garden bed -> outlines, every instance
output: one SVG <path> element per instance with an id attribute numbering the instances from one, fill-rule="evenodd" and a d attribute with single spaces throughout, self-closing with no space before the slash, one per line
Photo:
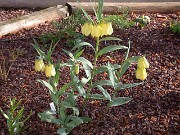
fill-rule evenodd
<path id="1" fill-rule="evenodd" d="M 180 13 L 163 14 L 155 13 L 140 13 L 147 15 L 151 18 L 151 23 L 142 29 L 138 27 L 131 27 L 127 29 L 115 29 L 113 35 L 123 40 L 118 44 L 127 45 L 128 43 L 128 38 L 132 41 L 131 45 L 130 56 L 133 56 L 145 54 L 150 64 L 150 68 L 148 70 L 148 76 L 144 84 L 133 88 L 120 91 L 118 95 L 132 97 L 132 101 L 125 105 L 111 108 L 101 123 L 105 103 L 102 101 L 92 101 L 88 103 L 87 108 L 82 113 L 92 118 L 94 120 L 87 124 L 81 125 L 72 130 L 72 134 L 77 135 L 126 135 L 136 134 L 143 135 L 177 135 L 180 131 L 179 125 L 180 121 L 179 115 L 180 115 L 179 101 L 180 93 L 179 87 L 180 77 L 179 68 L 180 70 L 180 37 L 178 34 L 174 34 L 169 28 L 170 19 L 178 19 Z M 57 125 L 39 121 L 41 120 L 36 114 L 49 108 L 49 104 L 51 101 L 47 90 L 35 80 L 40 78 L 45 79 L 44 74 L 34 72 L 34 60 L 37 53 L 30 43 L 33 43 L 33 38 L 36 38 L 44 33 L 48 33 L 54 30 L 54 29 L 51 23 L 47 23 L 28 30 L 23 30 L 15 34 L 7 35 L 0 39 L 0 51 L 3 51 L 3 55 L 0 56 L 0 61 L 6 58 L 7 63 L 6 68 L 11 65 L 11 60 L 9 56 L 9 51 L 18 48 L 23 49 L 22 54 L 17 59 L 13 65 L 8 76 L 7 80 L 0 79 L 0 106 L 4 110 L 8 109 L 5 104 L 9 103 L 9 97 L 15 97 L 22 100 L 25 107 L 25 112 L 28 114 L 31 110 L 35 112 L 26 124 L 29 127 L 25 130 L 25 134 L 40 135 L 56 135 Z M 5 14 L 8 16 L 0 16 L 0 22 L 15 17 L 19 15 L 34 12 L 34 10 L 21 9 L 5 10 L 1 9 L 0 14 Z M 102 64 L 108 62 L 122 62 L 124 55 L 123 51 L 117 51 L 101 57 L 98 64 Z M 62 40 L 57 46 L 53 55 L 54 60 L 59 59 L 65 63 L 67 60 L 67 55 L 61 50 L 64 49 L 70 50 L 70 47 L 66 45 L 65 40 Z M 135 78 L 135 70 L 136 66 L 132 65 L 123 77 L 122 81 L 125 83 L 138 82 Z M 0 134 L 7 134 L 6 120 L 0 113 Z M 68 69 L 66 68 L 61 71 L 62 80 L 60 80 L 60 84 L 65 84 L 68 77 Z M 91 51 L 87 48 L 83 56 L 91 60 L 93 56 Z M 134 13 L 130 15 L 132 18 L 141 14 Z M 87 38 L 88 42 L 94 43 L 93 39 Z M 102 78 L 106 77 L 106 73 L 100 77 L 102 77 Z M 102 46 L 106 46 L 110 43 L 108 42 Z"/>

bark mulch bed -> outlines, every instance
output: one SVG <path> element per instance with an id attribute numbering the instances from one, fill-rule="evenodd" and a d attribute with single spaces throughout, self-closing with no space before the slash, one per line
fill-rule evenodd
<path id="1" fill-rule="evenodd" d="M 83 113 L 94 119 L 91 123 L 81 125 L 73 130 L 71 134 L 78 135 L 178 135 L 180 132 L 180 110 L 179 106 L 180 92 L 180 71 L 180 36 L 171 32 L 169 28 L 169 23 L 171 19 L 178 18 L 179 13 L 170 14 L 146 13 L 145 14 L 151 17 L 151 24 L 147 26 L 142 30 L 136 27 L 132 27 L 128 29 L 116 29 L 113 35 L 123 39 L 119 44 L 127 45 L 128 38 L 132 41 L 131 45 L 130 56 L 145 54 L 150 64 L 150 68 L 148 70 L 148 77 L 143 85 L 119 92 L 119 96 L 128 96 L 134 99 L 126 105 L 111 108 L 105 117 L 104 121 L 100 123 L 104 109 L 104 103 L 100 101 L 92 101 L 87 105 L 87 109 Z M 35 79 L 45 78 L 44 74 L 34 72 L 34 60 L 37 53 L 30 43 L 33 43 L 33 37 L 37 37 L 43 33 L 47 33 L 53 30 L 51 23 L 47 23 L 29 30 L 23 30 L 15 34 L 8 35 L 0 39 L 0 50 L 4 51 L 4 55 L 0 57 L 0 62 L 5 56 L 7 63 L 7 69 L 11 61 L 8 52 L 19 47 L 24 50 L 21 56 L 20 55 L 11 68 L 7 81 L 0 80 L 0 105 L 5 111 L 7 108 L 5 104 L 9 104 L 9 97 L 15 97 L 23 101 L 25 108 L 25 112 L 28 114 L 32 109 L 35 113 L 26 124 L 28 127 L 25 131 L 26 135 L 30 134 L 35 135 L 56 135 L 57 125 L 41 122 L 37 114 L 49 108 L 49 104 L 51 101 L 49 97 L 48 90 L 38 83 Z M 0 9 L 0 22 L 15 17 L 19 15 L 31 13 L 34 10 L 20 9 L 7 9 L 9 10 Z M 102 64 L 108 61 L 120 63 L 123 60 L 124 52 L 120 51 L 116 51 L 100 58 L 98 64 Z M 53 56 L 54 59 L 60 59 L 65 63 L 67 60 L 67 56 L 62 52 L 61 48 L 69 50 L 70 49 L 63 41 L 58 44 Z M 135 70 L 136 66 L 132 65 L 128 72 L 124 75 L 122 79 L 124 83 L 137 82 L 139 81 L 135 79 Z M 0 134 L 3 135 L 9 134 L 7 132 L 6 121 L 4 117 L 0 113 Z M 66 83 L 68 75 L 67 69 L 63 69 L 61 73 L 62 79 L 60 84 Z M 91 50 L 86 49 L 84 56 L 89 59 L 92 59 L 92 55 Z M 108 42 L 102 46 L 106 46 L 110 43 Z M 91 42 L 93 39 L 86 39 Z"/>

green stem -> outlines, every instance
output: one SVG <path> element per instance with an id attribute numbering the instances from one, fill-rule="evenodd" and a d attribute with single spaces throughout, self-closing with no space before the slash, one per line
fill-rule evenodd
<path id="1" fill-rule="evenodd" d="M 105 121 L 105 117 L 108 112 L 110 107 L 108 106 L 106 106 L 106 108 L 104 112 L 103 113 L 102 119 L 100 120 Z"/>
<path id="2" fill-rule="evenodd" d="M 86 103 L 89 98 L 90 93 L 92 89 L 93 81 L 93 79 L 95 75 L 95 71 L 97 64 L 98 55 L 99 47 L 99 36 L 96 40 L 95 56 L 93 65 L 92 74 L 90 81 L 88 90 L 87 91 L 87 95 L 84 100 L 83 105 L 83 109 L 85 107 Z"/>

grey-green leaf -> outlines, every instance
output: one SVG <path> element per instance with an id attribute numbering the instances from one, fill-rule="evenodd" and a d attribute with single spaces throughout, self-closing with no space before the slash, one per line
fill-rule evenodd
<path id="1" fill-rule="evenodd" d="M 106 37 L 101 39 L 100 38 L 99 42 L 106 41 L 112 41 L 113 40 L 122 41 L 122 40 L 116 37 Z"/>
<path id="2" fill-rule="evenodd" d="M 106 100 L 106 99 L 103 95 L 99 94 L 93 94 L 89 97 L 92 99 L 93 99 Z"/>
<path id="3" fill-rule="evenodd" d="M 63 128 L 59 128 L 57 131 L 58 134 L 63 135 L 68 135 L 67 131 L 66 133 L 66 128 L 62 127 Z"/>
<path id="4" fill-rule="evenodd" d="M 108 105 L 110 107 L 122 105 L 127 103 L 132 100 L 132 98 L 126 97 L 120 97 L 116 98 L 112 99 L 113 100 L 109 102 Z"/>
<path id="5" fill-rule="evenodd" d="M 91 67 L 92 70 L 93 66 L 91 62 L 83 57 L 80 57 L 76 60 L 83 63 L 83 64 L 87 64 L 90 68 Z"/>
<path id="6" fill-rule="evenodd" d="M 107 53 L 117 50 L 124 49 L 128 49 L 128 47 L 119 45 L 112 45 L 114 46 L 109 46 L 105 47 L 101 50 L 98 52 L 98 56 L 100 56 Z"/>
<path id="7" fill-rule="evenodd" d="M 45 86 L 52 92 L 54 93 L 54 89 L 53 88 L 50 84 L 43 80 L 36 80 L 41 83 Z"/>
<path id="8" fill-rule="evenodd" d="M 74 50 L 80 47 L 86 46 L 90 47 L 95 51 L 94 47 L 89 43 L 87 42 L 82 42 L 78 44 L 73 47 L 72 50 Z"/>
<path id="9" fill-rule="evenodd" d="M 106 90 L 101 86 L 97 85 L 99 86 L 97 86 L 98 88 L 103 94 L 106 99 L 111 101 L 111 97 L 109 93 L 106 91 L 108 90 Z"/>
<path id="10" fill-rule="evenodd" d="M 144 83 L 145 82 L 139 82 L 141 83 L 137 83 L 125 84 L 119 85 L 117 88 L 117 90 L 121 90 L 134 87 L 140 85 Z"/>
<path id="11" fill-rule="evenodd" d="M 92 87 L 95 87 L 99 85 L 100 86 L 105 86 L 103 85 L 112 86 L 112 82 L 109 80 L 101 80 L 99 81 L 95 83 L 94 83 Z"/>

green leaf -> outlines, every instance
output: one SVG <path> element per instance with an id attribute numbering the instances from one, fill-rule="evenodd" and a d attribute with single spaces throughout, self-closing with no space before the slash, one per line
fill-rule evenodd
<path id="1" fill-rule="evenodd" d="M 68 135 L 67 131 L 66 133 L 66 128 L 62 127 L 63 128 L 59 128 L 57 131 L 58 134 L 63 135 Z"/>
<path id="2" fill-rule="evenodd" d="M 104 96 L 107 100 L 111 101 L 111 97 L 109 93 L 106 91 L 108 90 L 106 90 L 101 86 L 97 86 L 98 89 L 102 92 Z"/>
<path id="3" fill-rule="evenodd" d="M 119 74 L 119 77 L 120 79 L 127 70 L 131 64 L 133 62 L 137 62 L 137 60 L 141 57 L 139 56 L 135 56 L 130 58 L 129 58 L 124 61 L 121 66 Z"/>
<path id="4" fill-rule="evenodd" d="M 102 66 L 98 67 L 95 71 L 94 74 L 97 75 L 101 73 L 106 72 L 108 70 L 106 66 Z"/>
<path id="5" fill-rule="evenodd" d="M 64 122 L 68 116 L 66 116 L 66 111 L 65 113 L 66 108 L 65 107 L 61 105 L 60 108 L 60 116 L 62 121 Z"/>
<path id="6" fill-rule="evenodd" d="M 93 23 L 93 20 L 92 19 L 84 9 L 79 3 L 81 9 L 83 12 L 86 18 L 92 23 Z"/>
<path id="7" fill-rule="evenodd" d="M 14 119 L 14 121 L 16 121 L 20 120 L 23 116 L 24 111 L 24 107 L 22 107 L 17 113 Z"/>
<path id="8" fill-rule="evenodd" d="M 80 117 L 83 121 L 83 123 L 87 123 L 92 121 L 92 119 L 88 117 Z"/>
<path id="9" fill-rule="evenodd" d="M 97 14 L 98 17 L 97 18 L 99 22 L 102 20 L 103 14 L 103 6 L 104 0 L 98 0 L 98 7 L 97 11 L 98 9 Z"/>
<path id="10" fill-rule="evenodd" d="M 72 122 L 68 122 L 70 123 L 67 123 L 67 127 L 73 128 L 76 127 L 76 124 Z"/>
<path id="11" fill-rule="evenodd" d="M 64 124 L 62 120 L 58 119 L 54 116 L 53 117 L 54 113 L 53 111 L 47 110 L 47 111 L 42 112 L 44 113 L 38 113 L 39 118 L 40 116 L 41 121 L 45 121 L 51 123 L 62 125 Z"/>
<path id="12" fill-rule="evenodd" d="M 101 80 L 93 84 L 92 88 L 93 88 L 99 85 L 100 86 L 105 86 L 103 85 L 112 86 L 112 82 L 109 80 Z"/>
<path id="13" fill-rule="evenodd" d="M 57 94 L 52 92 L 49 90 L 50 96 L 55 105 L 58 106 L 59 105 L 58 102 L 59 101 L 58 98 L 59 98 Z"/>
<path id="14" fill-rule="evenodd" d="M 43 80 L 36 80 L 41 83 L 48 88 L 51 92 L 55 93 L 54 89 L 53 88 L 50 84 Z"/>
<path id="15" fill-rule="evenodd" d="M 80 94 L 81 95 L 86 95 L 86 90 L 85 92 L 84 88 L 80 85 L 75 86 L 77 87 L 78 91 Z"/>
<path id="16" fill-rule="evenodd" d="M 113 100 L 109 102 L 107 106 L 111 107 L 116 106 L 122 105 L 127 103 L 132 100 L 132 98 L 126 97 L 120 97 L 116 98 L 112 99 Z"/>
<path id="17" fill-rule="evenodd" d="M 72 51 L 78 48 L 85 46 L 91 47 L 93 50 L 94 51 L 96 50 L 94 48 L 90 43 L 86 42 L 82 42 L 76 45 L 71 49 Z"/>
<path id="18" fill-rule="evenodd" d="M 77 59 L 78 58 L 83 54 L 84 50 L 84 49 L 80 51 L 75 54 L 74 53 L 74 58 Z"/>
<path id="19" fill-rule="evenodd" d="M 60 88 L 60 90 L 58 92 L 58 96 L 61 96 L 64 92 L 64 91 L 70 87 L 71 85 L 72 87 L 72 83 L 70 82 L 65 84 L 64 84 L 62 88 Z"/>
<path id="20" fill-rule="evenodd" d="M 93 68 L 93 66 L 91 62 L 83 57 L 80 57 L 76 60 L 78 61 L 82 63 L 83 64 L 87 64 L 92 70 Z"/>
<path id="21" fill-rule="evenodd" d="M 3 115 L 6 119 L 9 119 L 9 116 L 5 113 L 4 112 L 1 107 L 0 110 Z"/>
<path id="22" fill-rule="evenodd" d="M 11 99 L 13 100 L 10 99 L 10 112 L 12 113 L 20 106 L 21 102 L 21 101 L 20 99 L 17 103 L 16 101 L 16 98 Z"/>
<path id="23" fill-rule="evenodd" d="M 91 78 L 91 66 L 90 68 L 87 64 L 83 63 L 83 68 L 86 74 L 87 79 L 88 78 Z"/>
<path id="24" fill-rule="evenodd" d="M 72 106 L 69 102 L 63 101 L 62 100 L 61 104 L 63 107 L 68 108 L 74 109 L 73 110 L 77 116 L 78 114 L 79 116 L 79 112 L 78 108 Z"/>
<path id="25" fill-rule="evenodd" d="M 140 85 L 144 83 L 145 82 L 139 82 L 141 83 L 137 83 L 125 84 L 119 85 L 117 88 L 117 90 L 121 90 L 134 87 Z"/>
<path id="26" fill-rule="evenodd" d="M 90 79 L 89 77 L 88 79 L 83 77 L 81 80 L 81 83 L 82 87 L 86 84 L 87 84 Z"/>
<path id="27" fill-rule="evenodd" d="M 64 49 L 62 49 L 67 55 L 68 53 L 68 56 L 72 59 L 74 59 L 74 57 L 72 53 Z"/>
<path id="28" fill-rule="evenodd" d="M 137 62 L 137 60 L 142 56 L 135 56 L 131 57 L 125 60 L 126 61 L 133 62 Z"/>
<path id="29" fill-rule="evenodd" d="M 51 87 L 53 86 L 51 85 L 45 81 L 43 80 L 36 80 L 41 83 L 49 89 L 50 96 L 55 105 L 58 105 L 58 98 L 57 91 L 53 89 L 55 88 Z M 48 81 L 53 81 L 51 79 Z"/>
<path id="30" fill-rule="evenodd" d="M 119 73 L 119 77 L 120 79 L 127 70 L 131 64 L 131 62 L 127 61 L 123 62 L 123 64 L 121 66 L 121 68 Z"/>
<path id="31" fill-rule="evenodd" d="M 66 108 L 72 108 L 73 107 L 69 102 L 63 101 L 62 100 L 61 105 L 64 106 Z"/>
<path id="32" fill-rule="evenodd" d="M 48 60 L 48 56 L 45 54 L 46 53 L 42 51 L 39 46 L 36 40 L 34 40 L 34 44 L 32 44 L 34 48 L 35 48 L 39 55 L 47 61 Z"/>
<path id="33" fill-rule="evenodd" d="M 99 42 L 106 41 L 112 41 L 117 40 L 118 41 L 122 41 L 122 40 L 116 37 L 107 37 L 100 39 Z"/>
<path id="34" fill-rule="evenodd" d="M 114 67 L 108 62 L 107 68 L 108 70 L 108 75 L 113 87 L 115 88 L 115 87 L 118 82 L 118 80 L 115 73 Z"/>
<path id="35" fill-rule="evenodd" d="M 97 94 L 92 94 L 91 93 L 90 98 L 93 99 L 105 100 L 107 99 L 103 96 L 105 95 Z"/>
<path id="36" fill-rule="evenodd" d="M 114 46 L 109 46 L 105 47 L 101 50 L 99 51 L 97 57 L 98 55 L 98 57 L 102 55 L 116 50 L 123 49 L 128 49 L 128 47 L 119 45 L 112 45 Z"/>
<path id="37" fill-rule="evenodd" d="M 59 82 L 60 70 L 59 72 L 60 66 L 60 61 L 59 59 L 55 67 L 55 69 L 56 73 L 54 78 L 54 82 L 55 88 L 58 84 Z"/>
<path id="38" fill-rule="evenodd" d="M 172 29 L 173 33 L 176 33 L 178 30 L 178 25 L 173 25 Z"/>
<path id="39" fill-rule="evenodd" d="M 83 119 L 82 119 L 79 117 L 72 117 L 73 123 L 77 126 L 83 123 L 84 123 Z"/>

